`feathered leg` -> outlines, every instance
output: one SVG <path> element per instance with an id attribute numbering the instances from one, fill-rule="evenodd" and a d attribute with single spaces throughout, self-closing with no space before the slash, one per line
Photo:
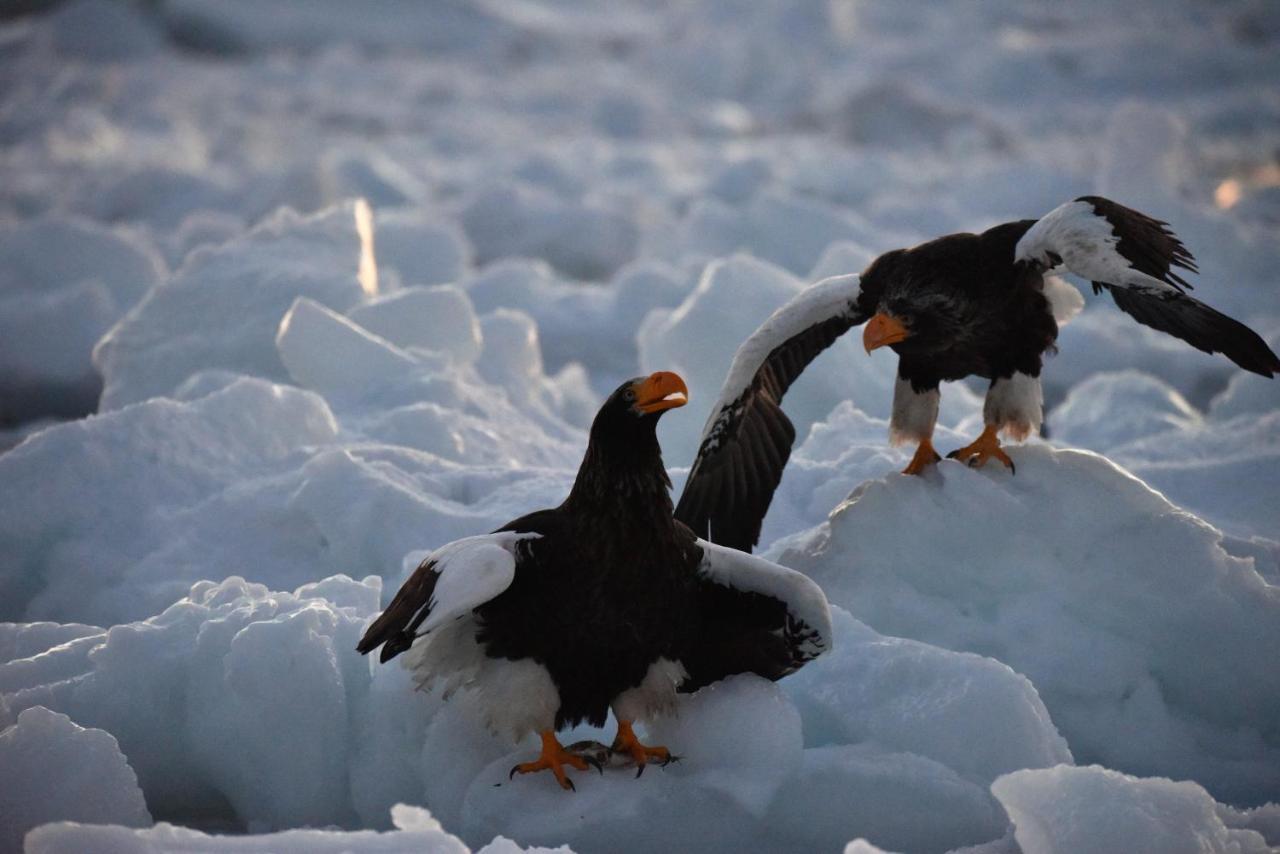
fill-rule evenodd
<path id="1" fill-rule="evenodd" d="M 1039 377 L 1015 371 L 1011 376 L 993 379 L 984 403 L 984 431 L 974 442 L 948 454 L 948 458 L 957 459 L 973 467 L 980 467 L 994 457 L 1016 474 L 1016 466 L 1001 447 L 998 436 L 1002 430 L 1014 439 L 1020 441 L 1039 429 L 1042 420 L 1043 400 Z"/>
<path id="2" fill-rule="evenodd" d="M 890 431 L 891 440 L 895 445 L 915 440 L 918 444 L 912 459 L 902 473 L 917 476 L 941 459 L 931 443 L 932 436 L 937 417 L 940 397 L 939 389 L 935 386 L 921 391 L 916 390 L 910 381 L 899 376 L 895 385 Z"/>

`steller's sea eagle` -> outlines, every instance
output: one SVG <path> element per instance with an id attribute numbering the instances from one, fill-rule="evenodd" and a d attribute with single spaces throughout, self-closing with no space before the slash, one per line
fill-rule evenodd
<path id="1" fill-rule="evenodd" d="M 382 645 L 382 662 L 403 653 L 423 688 L 439 682 L 446 695 L 459 688 L 477 691 L 491 728 L 519 739 L 534 731 L 542 737 L 541 756 L 512 768 L 512 775 L 550 769 L 563 788 L 574 788 L 563 766 L 584 770 L 600 763 L 594 754 L 562 747 L 555 732 L 583 721 L 601 727 L 612 708 L 619 730 L 610 750 L 644 769 L 646 762 L 670 762 L 668 748 L 641 744 L 631 723 L 672 708 L 677 691 L 690 691 L 733 674 L 750 672 L 778 680 L 830 647 L 831 629 L 827 602 L 820 589 L 801 573 L 699 539 L 673 517 L 670 487 L 654 428 L 663 411 L 686 404 L 687 387 L 676 373 L 661 372 L 623 383 L 603 404 L 591 427 L 587 449 L 569 496 L 557 507 L 527 514 L 492 533 L 451 542 L 428 555 L 361 639 L 356 649 L 365 654 Z"/>
<path id="2" fill-rule="evenodd" d="M 974 442 L 948 455 L 976 466 L 993 457 L 1014 469 L 998 440 L 1000 430 L 1019 440 L 1038 429 L 1042 419 L 1041 356 L 1055 344 L 1058 328 L 1046 290 L 1046 273 L 1060 266 L 1092 282 L 1095 294 L 1108 290 L 1118 307 L 1143 324 L 1172 335 L 1205 352 L 1221 352 L 1244 369 L 1269 377 L 1280 371 L 1280 359 L 1252 329 L 1185 294 L 1192 286 L 1172 268 L 1198 272 L 1193 256 L 1163 222 L 1098 196 L 1085 196 L 1062 205 L 1040 219 L 1004 223 L 979 234 L 954 234 L 878 256 L 862 274 L 831 277 L 808 287 L 775 312 L 739 347 L 705 429 L 675 516 L 704 538 L 748 552 L 757 542 L 764 517 L 788 459 L 796 431 L 780 407 L 784 393 L 814 357 L 852 327 L 866 322 L 863 339 L 866 351 L 889 345 L 899 357 L 890 428 L 892 441 L 918 443 L 905 474 L 919 474 L 940 459 L 931 442 L 939 404 L 939 382 L 977 375 L 991 380 L 984 404 L 985 429 Z"/>

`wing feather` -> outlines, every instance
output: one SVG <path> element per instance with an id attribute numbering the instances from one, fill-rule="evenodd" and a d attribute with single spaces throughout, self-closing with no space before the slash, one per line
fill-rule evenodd
<path id="1" fill-rule="evenodd" d="M 676 517 L 712 541 L 748 552 L 758 542 L 761 526 L 790 454 L 796 431 L 780 406 L 786 392 L 812 360 L 851 327 L 865 321 L 870 313 L 860 306 L 860 277 L 854 274 L 825 279 L 805 289 L 775 313 L 740 346 L 705 427 L 699 451 L 675 512 Z"/>
<path id="2" fill-rule="evenodd" d="M 680 656 L 690 676 L 681 690 L 689 691 L 736 673 L 751 672 L 776 680 L 792 672 L 830 648 L 832 635 L 829 605 L 820 588 L 804 574 L 742 552 L 701 540 L 697 541 L 703 555 L 697 570 L 702 587 L 700 598 L 704 628 L 697 645 Z"/>
<path id="3" fill-rule="evenodd" d="M 1199 273 L 1194 257 L 1166 223 L 1102 197 L 1084 196 L 1055 209 L 1034 224 L 1019 241 L 1015 249 L 1015 261 L 1033 263 L 1043 270 L 1063 264 L 1072 272 L 1092 281 L 1095 294 L 1107 289 L 1118 307 L 1141 323 L 1174 336 L 1207 353 L 1222 353 L 1242 368 L 1269 377 L 1280 371 L 1280 359 L 1253 330 L 1184 293 L 1193 286 L 1173 269 Z"/>
<path id="4" fill-rule="evenodd" d="M 1191 297 L 1181 293 L 1168 291 L 1154 292 L 1142 290 L 1114 288 L 1104 285 L 1119 308 L 1143 324 L 1176 337 L 1207 353 L 1221 352 L 1243 369 L 1268 377 L 1280 372 L 1280 359 L 1259 335 L 1247 326 Z"/>
<path id="5" fill-rule="evenodd" d="M 381 645 L 380 661 L 385 662 L 411 647 L 414 639 L 468 614 L 475 608 L 496 597 L 508 588 L 514 579 L 521 553 L 521 543 L 540 536 L 537 532 L 503 532 L 456 540 L 434 551 L 426 557 L 397 593 L 385 611 L 369 626 L 357 646 L 357 651 L 366 654 Z"/>

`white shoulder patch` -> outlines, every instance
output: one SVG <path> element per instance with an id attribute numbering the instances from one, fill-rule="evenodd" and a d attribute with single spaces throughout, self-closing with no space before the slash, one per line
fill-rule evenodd
<path id="1" fill-rule="evenodd" d="M 1134 269 L 1117 250 L 1118 238 L 1111 223 L 1096 212 L 1089 202 L 1077 200 L 1060 205 L 1035 223 L 1021 238 L 1015 248 L 1015 261 L 1036 261 L 1047 270 L 1062 264 L 1070 271 L 1084 278 L 1121 287 L 1165 291 L 1178 291 L 1172 285 Z"/>
<path id="2" fill-rule="evenodd" d="M 425 560 L 432 562 L 438 577 L 430 605 L 431 613 L 420 629 L 420 633 L 427 633 L 470 612 L 505 591 L 514 578 L 517 558 L 516 549 L 521 541 L 541 537 L 536 533 L 502 532 L 461 539 L 447 544 L 431 553 Z"/>

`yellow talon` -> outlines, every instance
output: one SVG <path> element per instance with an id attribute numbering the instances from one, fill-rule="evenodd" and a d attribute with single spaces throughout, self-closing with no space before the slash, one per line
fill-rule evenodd
<path id="1" fill-rule="evenodd" d="M 990 459 L 994 457 L 1003 463 L 1011 472 L 1016 474 L 1016 467 L 1011 459 L 1001 448 L 998 438 L 998 426 L 987 424 L 982 433 L 973 443 L 948 454 L 948 458 L 954 458 L 974 468 L 981 467 Z"/>
<path id="2" fill-rule="evenodd" d="M 619 721 L 618 733 L 610 749 L 613 753 L 627 754 L 637 766 L 637 777 L 642 774 L 646 765 L 650 761 L 655 761 L 664 766 L 669 763 L 677 760 L 667 748 L 659 746 L 654 747 L 643 745 L 637 738 L 629 721 Z"/>
<path id="3" fill-rule="evenodd" d="M 938 462 L 941 458 L 934 448 L 929 437 L 921 440 L 912 459 L 902 473 L 908 475 L 920 475 L 929 467 Z"/>
<path id="4" fill-rule="evenodd" d="M 561 788 L 570 791 L 575 790 L 574 784 L 564 771 L 563 766 L 568 765 L 578 770 L 586 771 L 588 767 L 588 761 L 582 757 L 566 751 L 559 743 L 551 729 L 541 733 L 542 745 L 542 754 L 536 761 L 518 764 L 511 769 L 509 777 L 513 777 L 517 772 L 522 774 L 546 770 L 551 770 Z"/>

